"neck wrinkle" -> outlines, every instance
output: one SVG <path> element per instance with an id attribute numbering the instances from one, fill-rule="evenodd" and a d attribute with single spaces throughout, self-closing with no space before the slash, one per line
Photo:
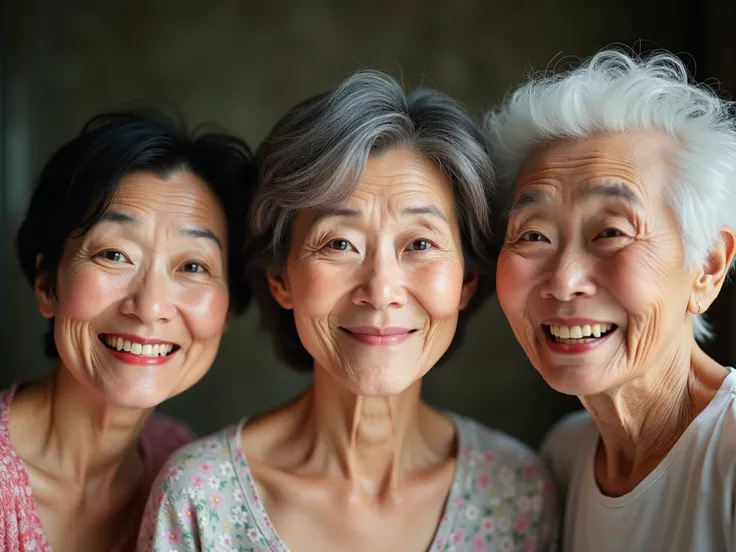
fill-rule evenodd
<path id="1" fill-rule="evenodd" d="M 53 460 L 56 469 L 71 479 L 82 483 L 92 478 L 111 481 L 134 465 L 140 468 L 140 455 L 136 443 L 139 435 L 150 415 L 152 409 L 135 409 L 113 406 L 105 402 L 104 398 L 81 385 L 61 363 L 41 383 L 41 409 L 46 426 L 41 447 L 42 457 Z"/>
<path id="2" fill-rule="evenodd" d="M 362 498 L 385 501 L 399 500 L 402 470 L 411 465 L 411 455 L 421 442 L 419 427 L 420 395 L 421 382 L 417 382 L 399 395 L 390 397 L 370 397 L 358 395 L 344 388 L 322 369 L 315 366 L 309 413 L 315 447 L 324 456 L 337 458 L 343 476 L 348 482 L 354 496 L 350 501 Z"/>
<path id="3" fill-rule="evenodd" d="M 581 397 L 581 401 L 593 418 L 601 435 L 600 449 L 597 455 L 603 463 L 606 478 L 610 481 L 627 481 L 638 484 L 643 470 L 647 475 L 670 451 L 690 424 L 715 396 L 727 372 L 702 352 L 693 340 L 680 346 L 658 363 L 662 368 L 649 370 L 643 375 L 613 390 L 593 396 Z"/>

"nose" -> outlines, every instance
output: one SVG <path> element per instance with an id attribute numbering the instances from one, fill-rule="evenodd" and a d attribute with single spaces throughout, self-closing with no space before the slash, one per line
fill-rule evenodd
<path id="1" fill-rule="evenodd" d="M 359 276 L 359 281 L 353 293 L 352 298 L 354 304 L 361 306 L 367 306 L 379 311 L 391 308 L 399 308 L 405 305 L 407 300 L 404 277 L 404 271 L 392 251 L 377 252 L 366 260 Z"/>
<path id="2" fill-rule="evenodd" d="M 121 304 L 121 311 L 124 315 L 138 319 L 143 324 L 148 325 L 156 323 L 166 323 L 174 318 L 176 311 L 175 305 L 172 300 L 173 296 L 172 281 L 167 275 L 156 270 L 151 269 L 142 274 L 133 284 L 129 294 Z"/>
<path id="3" fill-rule="evenodd" d="M 540 290 L 543 298 L 566 302 L 578 298 L 592 297 L 596 291 L 596 287 L 591 277 L 589 262 L 586 258 L 584 252 L 568 248 L 550 259 L 546 274 Z"/>

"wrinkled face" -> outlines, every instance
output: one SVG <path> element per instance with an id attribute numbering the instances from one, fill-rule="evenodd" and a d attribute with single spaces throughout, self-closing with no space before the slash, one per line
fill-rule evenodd
<path id="1" fill-rule="evenodd" d="M 293 309 L 297 329 L 302 342 L 315 361 L 315 369 L 327 370 L 341 385 L 360 395 L 394 395 L 406 389 L 424 375 L 446 351 L 454 337 L 459 311 L 465 307 L 475 288 L 475 277 L 464 282 L 464 265 L 460 234 L 453 195 L 448 181 L 439 169 L 420 155 L 406 149 L 393 149 L 369 159 L 363 176 L 354 194 L 340 208 L 307 210 L 299 213 L 292 226 L 290 249 L 285 272 L 270 277 L 272 293 L 282 307 Z"/>
<path id="2" fill-rule="evenodd" d="M 557 142 L 532 154 L 518 179 L 505 242 L 498 262 L 497 289 L 499 301 L 517 337 L 532 363 L 555 390 L 580 396 L 607 391 L 647 372 L 650 367 L 663 365 L 676 353 L 679 343 L 692 341 L 692 326 L 688 308 L 697 274 L 686 269 L 684 252 L 676 217 L 665 196 L 673 176 L 666 154 L 676 144 L 657 134 L 631 134 L 598 136 L 587 140 Z"/>
<path id="3" fill-rule="evenodd" d="M 36 286 L 43 315 L 55 318 L 55 341 L 63 365 L 80 381 L 112 404 L 129 407 L 152 407 L 192 386 L 207 372 L 215 357 L 226 322 L 229 297 L 226 277 L 227 235 L 224 211 L 215 196 L 203 181 L 187 171 L 176 171 L 164 179 L 150 173 L 138 172 L 125 175 L 109 207 L 98 222 L 83 237 L 68 239 L 58 272 L 55 300 Z"/>

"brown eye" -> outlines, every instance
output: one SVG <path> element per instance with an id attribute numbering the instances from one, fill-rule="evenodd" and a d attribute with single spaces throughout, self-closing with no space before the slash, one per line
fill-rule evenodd
<path id="1" fill-rule="evenodd" d="M 347 240 L 341 239 L 336 239 L 329 242 L 329 247 L 336 250 L 341 251 L 348 251 L 352 249 L 351 244 Z"/>
<path id="2" fill-rule="evenodd" d="M 534 242 L 542 242 L 547 241 L 544 235 L 538 232 L 532 231 L 524 233 L 521 237 L 521 241 Z"/>
<path id="3" fill-rule="evenodd" d="M 101 257 L 109 261 L 116 262 L 124 262 L 126 259 L 125 255 L 119 251 L 115 250 L 108 250 L 101 253 L 100 254 Z"/>
<path id="4" fill-rule="evenodd" d="M 428 240 L 422 239 L 413 241 L 411 245 L 411 249 L 415 251 L 422 251 L 430 249 L 432 245 Z"/>
<path id="5" fill-rule="evenodd" d="M 607 229 L 600 233 L 597 237 L 598 238 L 606 239 L 607 238 L 613 238 L 622 237 L 623 233 L 620 231 L 616 229 L 610 228 L 612 229 Z"/>
<path id="6" fill-rule="evenodd" d="M 182 271 L 190 273 L 198 273 L 205 272 L 203 265 L 197 262 L 188 262 L 182 265 Z"/>

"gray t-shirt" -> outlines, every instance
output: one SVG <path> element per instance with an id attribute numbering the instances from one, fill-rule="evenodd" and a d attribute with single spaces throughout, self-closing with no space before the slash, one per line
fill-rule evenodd
<path id="1" fill-rule="evenodd" d="M 585 412 L 571 414 L 552 429 L 542 445 L 542 455 L 552 469 L 557 482 L 558 492 L 564 504 L 561 550 L 565 552 L 619 552 L 623 551 L 670 552 L 686 551 L 709 552 L 736 551 L 735 497 L 736 473 L 736 371 L 732 370 L 711 402 L 693 421 L 669 453 L 653 471 L 630 492 L 620 497 L 609 497 L 602 494 L 595 480 L 593 468 L 599 433 L 591 417 Z"/>

